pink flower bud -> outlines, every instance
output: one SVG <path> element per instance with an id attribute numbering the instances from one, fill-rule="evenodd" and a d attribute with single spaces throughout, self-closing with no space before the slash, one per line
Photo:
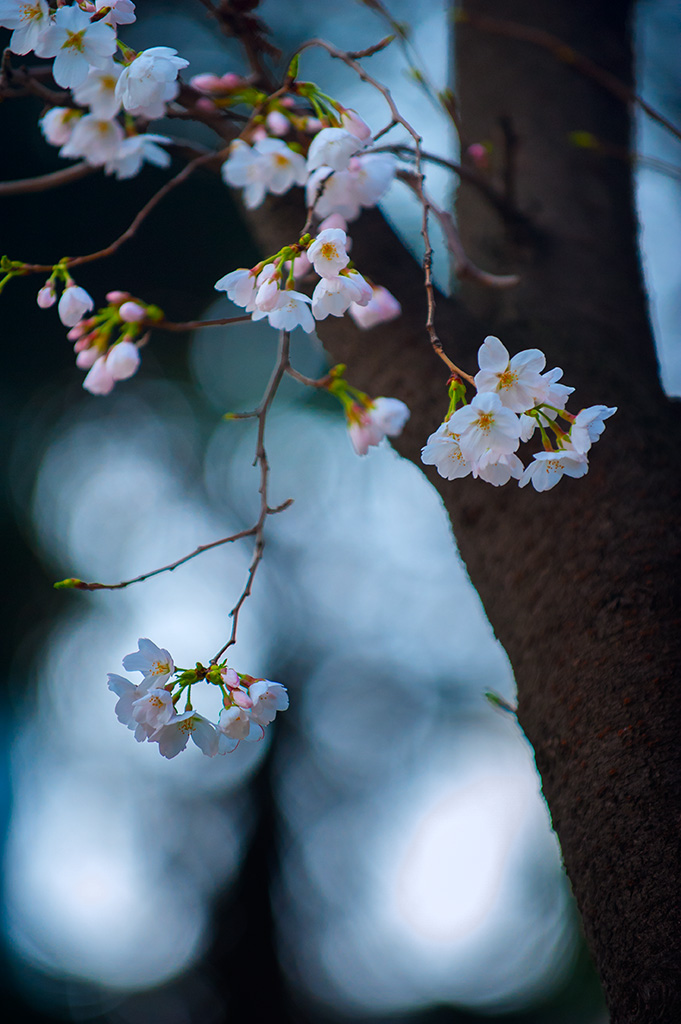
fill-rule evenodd
<path id="1" fill-rule="evenodd" d="M 221 78 L 213 73 L 205 73 L 193 76 L 190 80 L 190 85 L 198 91 L 210 93 L 219 92 L 223 90 L 223 83 Z"/>
<path id="2" fill-rule="evenodd" d="M 261 126 L 257 126 L 251 133 L 251 141 L 254 142 L 260 141 L 268 138 L 267 132 L 265 128 Z"/>
<path id="3" fill-rule="evenodd" d="M 481 169 L 487 169 L 489 162 L 489 155 L 485 146 L 479 143 L 474 143 L 469 146 L 466 151 L 466 155 L 472 160 L 475 165 Z"/>
<path id="4" fill-rule="evenodd" d="M 371 138 L 371 129 L 355 110 L 345 109 L 341 117 L 341 127 L 363 141 L 365 141 Z"/>
<path id="5" fill-rule="evenodd" d="M 224 74 L 221 78 L 222 88 L 227 91 L 232 91 L 242 87 L 244 83 L 244 79 L 236 73 L 229 72 Z"/>
<path id="6" fill-rule="evenodd" d="M 49 308 L 55 304 L 56 300 L 56 292 L 52 283 L 48 282 L 39 290 L 37 297 L 37 303 L 40 308 L 44 309 Z"/>
<path id="7" fill-rule="evenodd" d="M 401 312 L 401 306 L 397 299 L 383 286 L 374 286 L 372 298 L 367 305 L 361 306 L 356 303 L 351 304 L 348 311 L 351 317 L 360 328 L 367 329 L 382 323 L 387 323 L 399 316 Z"/>
<path id="8" fill-rule="evenodd" d="M 111 348 L 106 358 L 106 368 L 108 372 L 115 381 L 128 379 L 134 375 L 140 364 L 140 356 L 137 346 L 128 341 L 122 341 Z"/>
<path id="9" fill-rule="evenodd" d="M 249 709 L 253 707 L 253 701 L 249 695 L 241 690 L 237 689 L 232 691 L 231 695 L 235 704 L 240 707 L 245 709 Z"/>
<path id="10" fill-rule="evenodd" d="M 213 112 L 217 109 L 213 100 L 205 96 L 197 100 L 196 105 L 196 109 L 205 113 L 209 113 Z"/>
<path id="11" fill-rule="evenodd" d="M 271 134 L 278 137 L 282 137 L 287 135 L 290 128 L 290 123 L 287 117 L 279 111 L 271 111 L 266 118 L 266 124 L 268 129 Z"/>
<path id="12" fill-rule="evenodd" d="M 120 306 L 119 313 L 123 321 L 130 323 L 136 323 L 145 319 L 147 312 L 145 308 L 139 304 L 133 301 L 126 301 Z"/>
<path id="13" fill-rule="evenodd" d="M 98 349 L 94 347 L 84 347 L 82 350 L 78 351 L 76 358 L 76 366 L 80 369 L 85 370 L 89 370 L 101 355 Z"/>
<path id="14" fill-rule="evenodd" d="M 83 388 L 95 395 L 104 395 L 110 393 L 113 389 L 115 385 L 115 380 L 106 367 L 107 360 L 102 355 L 96 360 L 83 382 Z"/>
<path id="15" fill-rule="evenodd" d="M 114 305 L 120 303 L 130 298 L 130 293 L 123 291 L 116 290 L 106 293 L 106 301 Z"/>

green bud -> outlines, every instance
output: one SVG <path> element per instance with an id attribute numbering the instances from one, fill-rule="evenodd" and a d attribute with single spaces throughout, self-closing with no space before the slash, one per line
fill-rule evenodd
<path id="1" fill-rule="evenodd" d="M 292 81 L 296 79 L 298 73 L 300 60 L 300 55 L 296 54 L 291 61 L 288 68 L 286 77 Z"/>
<path id="2" fill-rule="evenodd" d="M 510 704 L 502 697 L 494 691 L 486 691 L 484 695 L 490 704 L 494 707 L 505 712 L 515 715 L 517 714 L 517 709 Z"/>
<path id="3" fill-rule="evenodd" d="M 75 578 L 69 578 L 56 582 L 53 585 L 54 589 L 60 590 L 63 589 L 83 589 L 85 586 L 82 580 Z"/>

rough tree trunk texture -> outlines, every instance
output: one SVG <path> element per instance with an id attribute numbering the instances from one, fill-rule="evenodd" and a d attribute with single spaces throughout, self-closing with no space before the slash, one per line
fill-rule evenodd
<path id="1" fill-rule="evenodd" d="M 539 346 L 577 390 L 570 408 L 601 403 L 620 407 L 592 454 L 589 474 L 581 480 L 564 479 L 548 494 L 510 484 L 499 490 L 471 478 L 448 482 L 427 470 L 447 507 L 463 559 L 517 675 L 519 722 L 533 745 L 545 793 L 614 1024 L 677 1024 L 681 1019 L 681 735 L 679 569 L 681 491 L 677 467 L 681 432 L 677 406 L 661 393 L 640 271 L 630 168 L 625 160 L 577 148 L 567 138 L 573 130 L 589 131 L 616 151 L 630 145 L 629 112 L 601 87 L 537 46 L 461 24 L 456 33 L 457 90 L 466 141 L 494 141 L 494 161 L 511 139 L 511 185 L 518 208 L 531 220 L 529 230 L 505 224 L 470 185 L 461 187 L 457 211 L 468 255 L 487 270 L 522 274 L 520 286 L 504 293 L 469 285 L 456 300 L 438 300 L 437 326 L 446 350 L 459 366 L 475 372 L 475 352 L 486 334 L 498 334 L 511 352 Z M 404 317 L 390 325 L 362 334 L 344 321 L 324 322 L 319 331 L 333 358 L 349 363 L 349 379 L 372 393 L 399 396 L 411 406 L 412 418 L 396 449 L 418 463 L 420 448 L 446 412 L 446 372 L 427 345 L 421 273 L 374 210 L 355 226 L 353 257 L 359 269 L 391 289 L 403 301 Z M 465 0 L 465 13 L 501 18 L 550 31 L 627 82 L 632 75 L 627 3 L 598 0 Z M 273 251 L 300 228 L 300 212 L 277 200 L 252 221 L 265 249 Z"/>

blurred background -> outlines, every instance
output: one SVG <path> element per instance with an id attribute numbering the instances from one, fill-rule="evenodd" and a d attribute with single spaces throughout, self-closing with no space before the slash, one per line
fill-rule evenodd
<path id="1" fill-rule="evenodd" d="M 228 612 L 241 591 L 250 557 L 248 546 L 219 548 L 168 574 L 118 593 L 56 593 L 51 582 L 69 576 L 113 582 L 154 568 L 253 522 L 257 501 L 253 424 L 221 421 L 224 411 L 253 408 L 264 389 L 275 354 L 276 333 L 259 323 L 204 330 L 193 337 L 155 334 L 138 375 L 105 399 L 87 395 L 56 313 L 36 308 L 37 277 L 13 280 L 2 297 L 3 552 L 5 576 L 2 784 L 4 839 L 2 986 L 8 1019 L 99 1021 L 109 1024 L 207 1024 L 275 1014 L 280 1022 L 462 1022 L 480 1019 L 535 1024 L 604 1024 L 605 1015 L 529 749 L 512 716 L 492 709 L 483 696 L 490 689 L 513 701 L 513 674 L 462 566 L 440 500 L 417 468 L 383 446 L 361 460 L 351 451 L 340 408 L 286 380 L 267 424 L 273 505 L 293 496 L 293 508 L 268 523 L 266 556 L 241 618 L 233 663 L 239 670 L 281 681 L 290 689 L 291 705 L 261 744 L 243 744 L 230 756 L 208 760 L 193 747 L 169 763 L 117 723 L 105 676 L 147 635 L 184 665 L 209 658 L 228 636 Z M 231 193 L 214 176 L 199 174 L 160 205 L 134 240 L 108 260 L 81 268 L 76 280 L 102 304 L 105 291 L 122 288 L 161 306 L 171 320 L 231 314 L 212 286 L 217 277 L 257 259 Z M 94 249 L 116 237 L 167 176 L 149 167 L 129 183 L 94 175 L 60 190 L 2 201 L 0 248 L 11 257 L 41 262 Z M 668 393 L 681 394 L 681 267 L 678 257 L 681 197 L 679 144 L 650 122 L 639 122 L 637 183 L 642 245 L 662 374 Z M 244 71 L 236 45 L 214 34 L 200 4 L 144 2 L 121 37 L 134 48 L 171 45 L 190 61 L 190 73 Z M 647 0 L 637 13 L 638 90 L 673 119 L 681 119 L 680 12 L 674 0 Z M 387 34 L 384 25 L 359 4 L 326 11 L 309 0 L 268 1 L 261 9 L 284 53 L 315 33 L 342 47 L 362 48 Z M 40 101 L 7 101 L 0 109 L 0 180 L 38 175 L 64 165 L 37 129 Z M 417 121 L 427 150 L 455 158 L 455 139 L 409 79 L 405 60 L 394 45 L 372 59 L 372 72 L 390 86 L 404 115 Z M 301 71 L 380 129 L 387 119 L 379 98 L 322 55 L 307 55 Z M 413 25 L 415 46 L 439 85 L 450 77 L 446 3 L 427 0 Z M 410 247 L 418 247 L 418 212 L 396 185 L 383 210 Z M 327 364 L 319 341 L 295 331 L 292 362 L 304 374 L 320 375 Z M 437 168 L 429 178 L 431 191 L 444 202 L 456 184 Z M 448 266 L 438 250 L 437 283 L 448 290 Z M 414 5 L 392 0 L 393 15 L 408 21 Z M 158 128 L 179 135 L 177 121 Z"/>

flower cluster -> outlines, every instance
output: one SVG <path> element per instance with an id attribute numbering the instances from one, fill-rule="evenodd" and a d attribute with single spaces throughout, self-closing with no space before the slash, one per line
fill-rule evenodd
<path id="1" fill-rule="evenodd" d="M 530 481 L 537 491 L 550 490 L 564 475 L 579 478 L 588 472 L 587 452 L 604 430 L 604 421 L 618 410 L 600 405 L 581 410 L 576 416 L 564 410 L 567 400 L 574 389 L 559 383 L 563 371 L 558 368 L 543 373 L 547 359 L 539 349 L 525 350 L 512 357 L 498 338 L 488 336 L 478 352 L 479 371 L 475 377 L 476 395 L 468 405 L 465 399 L 465 386 L 457 379 L 452 381 L 450 407 L 443 423 L 429 438 L 422 451 L 422 461 L 437 468 L 440 475 L 449 480 L 471 474 L 499 487 L 514 477 L 522 488 Z M 538 428 L 544 449 L 534 454 L 534 460 L 526 468 L 516 453 L 522 441 L 528 441 Z M 571 426 L 564 430 L 557 422 L 560 417 Z"/>
<path id="2" fill-rule="evenodd" d="M 14 29 L 9 48 L 20 55 L 33 51 L 40 57 L 53 58 L 52 75 L 58 85 L 71 90 L 77 107 L 53 107 L 39 120 L 42 131 L 48 143 L 60 147 L 60 155 L 67 158 L 79 158 L 121 179 L 134 177 L 146 161 L 165 168 L 170 162 L 170 156 L 159 146 L 172 141 L 165 136 L 138 132 L 131 121 L 136 115 L 150 120 L 164 116 L 168 104 L 179 92 L 177 73 L 189 63 L 169 47 L 154 47 L 137 55 L 117 40 L 117 26 L 135 22 L 135 6 L 132 0 L 95 0 L 51 9 L 45 0 L 0 0 L 0 26 Z M 119 46 L 124 55 L 122 62 L 115 58 Z M 118 118 L 122 111 L 126 116 L 123 122 Z"/>
<path id="3" fill-rule="evenodd" d="M 401 433 L 410 415 L 410 411 L 404 402 L 398 399 L 380 396 L 374 399 L 348 383 L 344 377 L 345 365 L 339 364 L 331 369 L 324 385 L 326 390 L 340 401 L 345 413 L 349 436 L 354 449 L 358 455 L 366 455 L 370 446 L 378 446 L 385 437 L 396 437 Z"/>
<path id="4" fill-rule="evenodd" d="M 106 296 L 108 305 L 92 316 L 85 316 L 94 309 L 94 301 L 85 289 L 77 285 L 62 265 L 58 264 L 48 280 L 38 293 L 37 301 L 40 308 L 49 308 L 57 302 L 57 286 L 64 285 L 58 305 L 58 313 L 63 324 L 71 328 L 66 336 L 73 341 L 77 367 L 88 372 L 82 386 L 91 393 L 97 395 L 110 394 L 117 381 L 128 379 L 135 374 L 140 364 L 139 348 L 146 343 L 148 335 L 144 333 L 146 323 L 162 320 L 163 314 L 160 309 L 122 291 L 111 291 Z"/>
<path id="5" fill-rule="evenodd" d="M 322 127 L 310 142 L 306 159 L 297 142 L 287 143 L 277 136 L 288 133 L 289 122 L 284 114 L 274 111 L 256 131 L 258 135 L 251 131 L 250 142 L 240 138 L 232 144 L 229 157 L 222 167 L 223 180 L 231 186 L 242 188 L 245 205 L 249 208 L 259 207 L 267 193 L 282 194 L 295 185 L 306 185 L 307 204 L 320 219 L 339 213 L 346 221 L 357 219 L 362 208 L 374 206 L 384 196 L 394 179 L 397 164 L 394 156 L 388 153 L 363 153 L 371 136 L 370 129 L 356 112 L 342 108 L 339 127 Z M 276 114 L 281 120 L 273 120 Z"/>
<path id="6" fill-rule="evenodd" d="M 331 315 L 340 317 L 348 310 L 356 321 L 361 319 L 360 309 L 374 305 L 363 326 L 370 326 L 394 318 L 400 311 L 399 304 L 386 289 L 373 287 L 350 263 L 348 237 L 343 227 L 327 227 L 323 226 L 316 238 L 306 234 L 298 243 L 282 248 L 278 253 L 250 269 L 240 268 L 225 275 L 216 282 L 215 289 L 225 291 L 233 302 L 251 314 L 253 320 L 267 319 L 272 327 L 289 331 L 300 325 L 308 334 L 314 330 L 314 323 Z M 295 289 L 295 278 L 313 270 L 319 278 L 311 297 Z M 345 223 L 341 218 L 336 218 L 335 223 Z"/>
<path id="7" fill-rule="evenodd" d="M 150 639 L 139 638 L 137 651 L 123 657 L 123 667 L 128 672 L 142 672 L 142 681 L 136 685 L 118 674 L 108 673 L 108 687 L 119 698 L 115 710 L 118 720 L 132 730 L 138 742 L 147 741 L 157 743 L 162 756 L 172 758 L 185 749 L 190 738 L 209 757 L 234 751 L 241 740 L 256 741 L 263 738 L 266 728 L 275 718 L 277 711 L 285 710 L 289 704 L 286 688 L 278 683 L 238 673 L 225 662 L 205 668 L 199 662 L 193 670 L 177 669 L 168 650 L 157 647 Z M 191 688 L 200 681 L 217 686 L 222 696 L 222 707 L 216 724 L 195 711 L 191 704 Z M 177 706 L 184 697 L 184 710 L 178 712 Z"/>

